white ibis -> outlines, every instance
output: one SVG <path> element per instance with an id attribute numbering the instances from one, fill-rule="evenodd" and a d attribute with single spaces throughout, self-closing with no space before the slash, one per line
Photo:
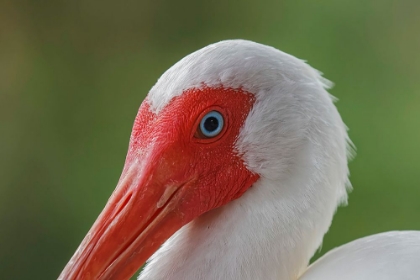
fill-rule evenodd
<path id="1" fill-rule="evenodd" d="M 420 232 L 413 231 L 384 233 L 357 240 L 332 251 L 308 268 L 310 258 L 319 246 L 330 225 L 337 206 L 346 201 L 349 188 L 347 158 L 351 149 L 345 126 L 327 90 L 329 83 L 318 72 L 297 58 L 270 47 L 244 40 L 231 40 L 213 44 L 187 56 L 165 72 L 143 102 L 134 123 L 125 165 L 119 182 L 103 211 L 58 279 L 128 279 L 149 259 L 139 279 L 163 280 L 208 279 L 349 280 L 396 280 L 420 279 Z"/>

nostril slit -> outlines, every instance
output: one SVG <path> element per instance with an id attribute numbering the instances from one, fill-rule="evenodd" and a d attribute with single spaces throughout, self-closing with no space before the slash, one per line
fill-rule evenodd
<path id="1" fill-rule="evenodd" d="M 173 195 L 180 186 L 174 185 L 170 186 L 167 186 L 163 194 L 157 203 L 157 208 L 160 208 L 164 206 L 167 202 Z"/>

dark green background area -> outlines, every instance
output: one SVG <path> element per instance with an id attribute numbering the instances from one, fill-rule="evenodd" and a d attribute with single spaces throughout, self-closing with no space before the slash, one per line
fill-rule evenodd
<path id="1" fill-rule="evenodd" d="M 325 239 L 320 255 L 334 247 L 365 235 L 396 229 L 420 229 L 420 1 L 359 0 L 349 1 L 248 1 L 201 1 L 189 0 L 131 1 L 53 0 L 23 1 L 5 0 L 0 3 L 0 279 L 53 279 L 57 277 L 101 210 L 116 184 L 123 165 L 132 123 L 140 103 L 162 72 L 185 55 L 210 43 L 224 39 L 243 38 L 270 45 L 306 60 L 336 84 L 331 93 L 339 98 L 338 108 L 350 130 L 350 136 L 359 150 L 357 156 L 350 166 L 354 190 L 350 195 L 349 206 L 340 208 Z"/>

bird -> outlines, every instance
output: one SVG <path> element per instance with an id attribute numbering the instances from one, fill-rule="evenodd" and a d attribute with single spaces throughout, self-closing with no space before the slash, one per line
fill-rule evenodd
<path id="1" fill-rule="evenodd" d="M 311 265 L 310 259 L 321 245 L 324 234 L 328 231 L 338 206 L 346 204 L 350 189 L 348 162 L 355 152 L 346 127 L 334 103 L 336 99 L 327 92 L 332 84 L 306 62 L 273 47 L 246 40 L 237 39 L 221 41 L 207 46 L 183 58 L 165 72 L 151 89 L 141 105 L 134 122 L 125 163 L 120 179 L 104 209 L 60 275 L 58 279 L 128 279 L 147 262 L 138 279 L 167 280 L 212 279 L 343 280 L 409 280 L 420 279 L 420 231 L 391 231 L 362 238 L 332 250 Z"/>

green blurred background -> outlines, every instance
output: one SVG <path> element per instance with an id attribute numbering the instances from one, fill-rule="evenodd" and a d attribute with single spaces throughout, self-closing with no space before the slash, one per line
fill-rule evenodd
<path id="1" fill-rule="evenodd" d="M 339 209 L 319 255 L 336 246 L 366 235 L 396 229 L 420 229 L 420 31 L 420 1 L 359 0 L 347 1 L 225 1 L 164 0 L 128 1 L 57 0 L 19 1 L 4 0 L 0 5 L 0 279 L 53 279 L 57 277 L 101 210 L 116 184 L 124 161 L 132 123 L 140 103 L 162 72 L 185 55 L 210 43 L 229 38 L 244 38 L 270 45 L 308 61 L 337 84 L 331 92 L 340 99 L 337 106 L 350 130 L 350 135 L 358 149 L 358 156 L 350 165 L 354 190 L 350 195 L 349 206 Z"/>

